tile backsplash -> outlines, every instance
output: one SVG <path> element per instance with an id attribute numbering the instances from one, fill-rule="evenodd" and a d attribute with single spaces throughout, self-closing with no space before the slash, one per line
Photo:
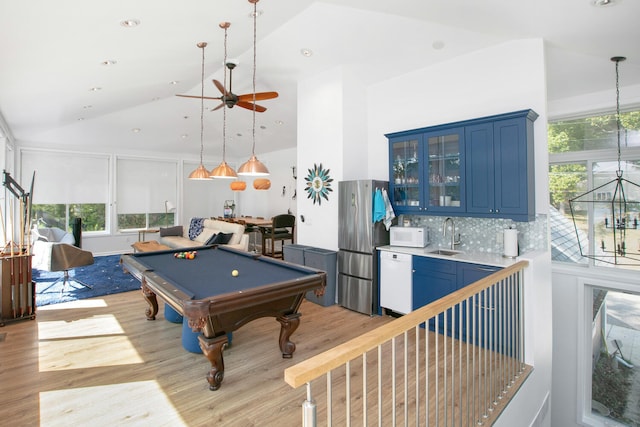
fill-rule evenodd
<path id="1" fill-rule="evenodd" d="M 503 229 L 514 228 L 518 230 L 518 238 L 519 254 L 535 251 L 548 249 L 548 223 L 546 215 L 537 215 L 533 222 L 516 222 L 512 220 L 499 218 L 493 219 L 465 217 L 451 217 L 455 223 L 456 239 L 459 233 L 461 243 L 455 246 L 457 250 L 503 254 Z M 430 231 L 430 247 L 449 247 L 451 242 L 450 225 L 447 224 L 446 236 L 443 236 L 443 222 L 448 217 L 442 216 L 408 215 L 399 215 L 398 224 L 405 224 L 407 220 L 411 226 L 428 227 Z"/>

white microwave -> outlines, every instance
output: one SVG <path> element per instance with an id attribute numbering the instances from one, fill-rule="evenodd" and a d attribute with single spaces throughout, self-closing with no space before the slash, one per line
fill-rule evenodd
<path id="1" fill-rule="evenodd" d="M 394 246 L 415 247 L 421 248 L 426 246 L 430 243 L 428 227 L 410 227 L 392 226 L 390 229 L 390 245 Z"/>

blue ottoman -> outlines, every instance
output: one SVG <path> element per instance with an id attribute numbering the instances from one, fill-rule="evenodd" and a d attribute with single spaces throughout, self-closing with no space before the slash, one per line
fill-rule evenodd
<path id="1" fill-rule="evenodd" d="M 165 303 L 164 308 L 164 316 L 166 320 L 172 323 L 182 323 L 183 321 L 183 316 L 181 315 L 174 309 L 169 305 Z"/>
<path id="2" fill-rule="evenodd" d="M 198 337 L 202 332 L 193 332 L 191 328 L 189 327 L 187 318 L 184 318 L 182 324 L 183 322 L 182 333 L 182 344 L 184 349 L 190 352 L 195 353 L 202 353 L 199 343 Z M 231 346 L 233 334 L 227 332 L 228 346 Z"/>

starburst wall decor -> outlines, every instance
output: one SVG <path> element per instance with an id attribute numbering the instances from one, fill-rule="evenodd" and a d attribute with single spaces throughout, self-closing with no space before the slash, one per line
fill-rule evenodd
<path id="1" fill-rule="evenodd" d="M 313 205 L 317 202 L 320 206 L 322 198 L 328 201 L 328 194 L 334 190 L 331 187 L 331 183 L 333 179 L 329 177 L 329 169 L 323 169 L 321 162 L 319 165 L 314 164 L 313 169 L 308 169 L 308 175 L 305 177 L 307 197 L 313 200 Z"/>

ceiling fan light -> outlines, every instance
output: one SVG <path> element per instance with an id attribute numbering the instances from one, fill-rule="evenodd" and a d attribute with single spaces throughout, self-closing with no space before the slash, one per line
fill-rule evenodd
<path id="1" fill-rule="evenodd" d="M 212 178 L 225 179 L 233 179 L 237 178 L 237 174 L 234 169 L 227 164 L 226 161 L 222 161 L 222 163 L 212 170 L 209 176 Z"/>
<path id="2" fill-rule="evenodd" d="M 190 173 L 188 178 L 191 180 L 210 180 L 209 173 L 205 166 L 201 163 L 195 170 Z"/>
<path id="3" fill-rule="evenodd" d="M 265 176 L 269 175 L 269 171 L 267 167 L 256 158 L 255 154 L 253 154 L 250 159 L 239 167 L 238 171 L 238 175 L 247 176 Z"/>

